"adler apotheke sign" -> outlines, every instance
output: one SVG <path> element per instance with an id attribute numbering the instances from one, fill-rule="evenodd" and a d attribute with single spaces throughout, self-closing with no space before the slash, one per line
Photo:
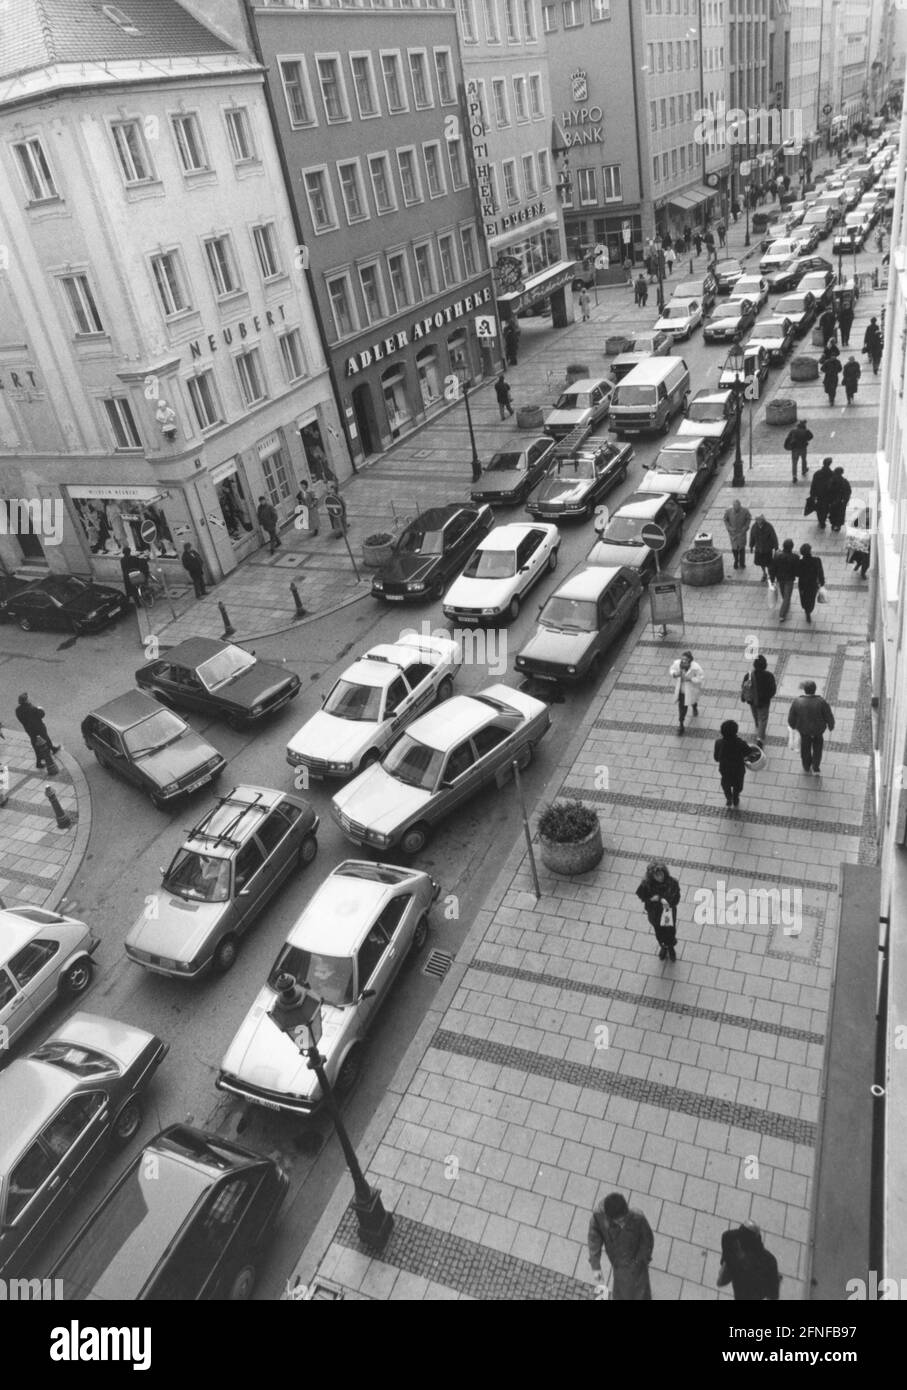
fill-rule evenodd
<path id="1" fill-rule="evenodd" d="M 415 321 L 408 331 L 404 329 L 394 333 L 347 359 L 345 372 L 347 378 L 367 369 L 372 365 L 428 335 L 434 329 L 439 329 L 493 299 L 491 289 L 486 287 L 425 318 Z"/>

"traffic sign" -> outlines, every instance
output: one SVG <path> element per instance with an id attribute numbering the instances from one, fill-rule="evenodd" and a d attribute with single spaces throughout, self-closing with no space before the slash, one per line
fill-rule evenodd
<path id="1" fill-rule="evenodd" d="M 142 523 L 140 530 L 141 539 L 147 544 L 150 544 L 156 540 L 157 536 L 157 527 L 152 521 L 147 520 Z"/>
<path id="2" fill-rule="evenodd" d="M 632 237 L 632 224 L 628 221 L 624 221 L 622 224 L 622 239 L 625 244 L 629 244 Z"/>
<path id="3" fill-rule="evenodd" d="M 640 532 L 641 538 L 646 545 L 652 550 L 657 552 L 662 550 L 665 546 L 666 542 L 666 534 L 662 527 L 655 523 L 651 522 L 646 524 Z"/>
<path id="4" fill-rule="evenodd" d="M 822 110 L 824 115 L 830 115 L 833 110 L 833 106 L 827 103 L 823 106 Z"/>
<path id="5" fill-rule="evenodd" d="M 477 335 L 481 339 L 492 339 L 497 337 L 497 325 L 495 317 L 490 315 L 484 315 L 476 317 L 474 321 Z"/>

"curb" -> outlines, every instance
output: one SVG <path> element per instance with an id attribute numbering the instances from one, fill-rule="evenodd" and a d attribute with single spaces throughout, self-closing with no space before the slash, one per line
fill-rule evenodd
<path id="1" fill-rule="evenodd" d="M 229 640 L 238 644 L 256 640 L 263 640 L 269 637 L 297 630 L 343 610 L 371 595 L 369 589 L 319 612 L 272 629 L 246 634 L 235 633 Z M 164 653 L 177 644 L 165 642 L 163 634 L 150 634 L 146 636 L 157 636 L 160 652 Z M 147 638 L 140 635 L 142 645 Z"/>
<path id="2" fill-rule="evenodd" d="M 75 838 L 70 856 L 44 907 L 53 911 L 64 899 L 66 892 L 80 870 L 90 837 L 92 821 L 90 790 L 84 773 L 73 755 L 64 751 L 65 756 L 59 759 L 71 777 L 78 811 Z"/>

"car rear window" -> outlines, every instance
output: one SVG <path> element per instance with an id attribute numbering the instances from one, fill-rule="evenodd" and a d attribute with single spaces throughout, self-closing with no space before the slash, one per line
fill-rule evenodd
<path id="1" fill-rule="evenodd" d="M 86 1077 L 117 1072 L 116 1063 L 109 1057 L 92 1049 L 63 1042 L 51 1042 L 46 1043 L 30 1054 L 33 1059 L 57 1066 L 79 1077 Z"/>
<path id="2" fill-rule="evenodd" d="M 357 861 L 350 861 L 337 868 L 334 872 L 345 877 L 357 878 L 387 884 L 396 884 L 409 878 L 409 873 L 404 870 L 397 870 L 389 866 Z"/>

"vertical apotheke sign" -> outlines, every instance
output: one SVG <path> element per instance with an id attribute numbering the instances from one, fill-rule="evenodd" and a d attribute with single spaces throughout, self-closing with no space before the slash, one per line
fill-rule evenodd
<path id="1" fill-rule="evenodd" d="M 481 207 L 482 216 L 485 221 L 485 236 L 494 236 L 497 231 L 495 216 L 497 210 L 491 180 L 491 166 L 488 162 L 487 133 L 478 83 L 473 79 L 466 83 L 467 107 L 473 158 Z"/>

